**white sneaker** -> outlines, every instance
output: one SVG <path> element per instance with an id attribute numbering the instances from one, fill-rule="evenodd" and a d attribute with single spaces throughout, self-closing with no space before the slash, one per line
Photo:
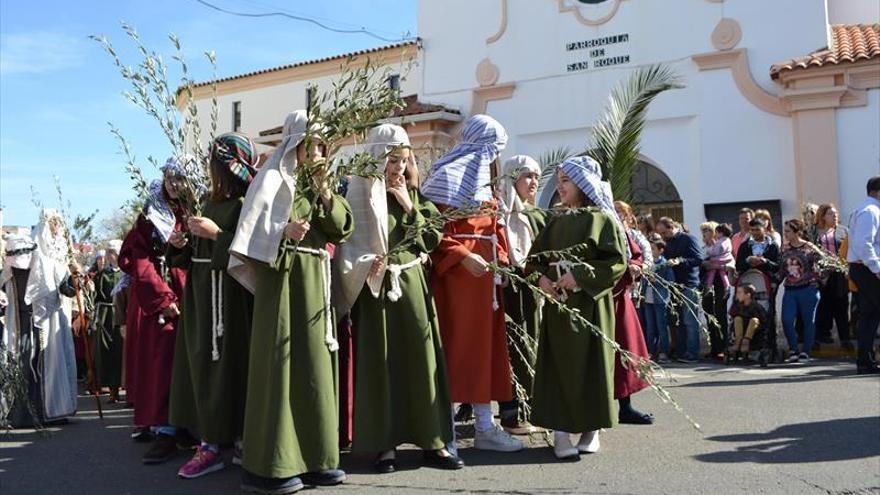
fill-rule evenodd
<path id="1" fill-rule="evenodd" d="M 514 452 L 522 450 L 524 446 L 522 442 L 505 432 L 501 427 L 496 424 L 493 428 L 487 431 L 475 431 L 474 448 L 482 450 L 488 450 L 502 452 Z"/>
<path id="2" fill-rule="evenodd" d="M 791 352 L 786 360 L 787 363 L 795 363 L 799 362 L 799 357 L 797 353 L 793 352 Z"/>
<path id="3" fill-rule="evenodd" d="M 578 451 L 582 453 L 595 453 L 599 451 L 600 447 L 599 430 L 587 432 L 582 434 L 577 446 Z"/>
<path id="4" fill-rule="evenodd" d="M 566 432 L 560 432 L 558 431 L 554 433 L 554 453 L 557 459 L 564 460 L 570 459 L 578 457 L 579 453 L 578 448 L 574 447 L 571 442 L 570 434 Z"/>

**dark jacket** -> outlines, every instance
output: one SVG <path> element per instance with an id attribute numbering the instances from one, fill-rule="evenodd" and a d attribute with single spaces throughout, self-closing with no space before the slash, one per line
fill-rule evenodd
<path id="1" fill-rule="evenodd" d="M 756 268 L 761 271 L 772 280 L 775 280 L 776 274 L 779 268 L 779 259 L 780 253 L 778 245 L 771 241 L 762 255 L 768 262 Z M 753 241 L 750 239 L 742 243 L 736 256 L 736 269 L 738 274 L 741 274 L 748 270 L 754 268 L 746 261 L 752 254 L 752 247 Z"/>
<path id="2" fill-rule="evenodd" d="M 672 268 L 676 282 L 690 288 L 698 288 L 700 281 L 699 274 L 701 265 L 703 261 L 703 253 L 699 243 L 693 235 L 683 232 L 679 232 L 672 238 L 667 241 L 664 255 L 668 260 L 679 259 L 680 263 Z"/>

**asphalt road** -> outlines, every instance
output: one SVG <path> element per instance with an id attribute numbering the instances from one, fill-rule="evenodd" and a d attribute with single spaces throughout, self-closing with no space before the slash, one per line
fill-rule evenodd
<path id="1" fill-rule="evenodd" d="M 470 449 L 470 441 L 463 438 L 461 454 L 469 467 L 454 473 L 419 467 L 420 453 L 409 448 L 399 453 L 399 471 L 389 475 L 372 474 L 370 457 L 344 456 L 343 465 L 350 477 L 344 486 L 311 490 L 305 493 L 337 493 L 416 494 L 422 493 L 551 494 L 880 494 L 880 377 L 855 375 L 853 362 L 817 361 L 808 365 L 791 365 L 765 369 L 701 365 L 693 367 L 670 366 L 676 382 L 667 384 L 683 409 L 702 425 L 697 432 L 684 417 L 647 390 L 634 397 L 635 406 L 654 413 L 658 423 L 653 426 L 622 426 L 603 433 L 601 452 L 574 463 L 558 463 L 540 435 L 530 439 L 530 448 L 515 454 L 486 453 Z M 175 474 L 187 454 L 161 466 L 143 466 L 139 460 L 146 447 L 129 441 L 131 411 L 109 405 L 103 421 L 98 420 L 91 397 L 80 397 L 81 412 L 67 425 L 44 432 L 22 430 L 0 435 L 0 494 L 239 494 L 239 468 L 232 467 L 198 480 L 179 480 Z M 472 429 L 465 425 L 460 430 L 465 437 Z"/>

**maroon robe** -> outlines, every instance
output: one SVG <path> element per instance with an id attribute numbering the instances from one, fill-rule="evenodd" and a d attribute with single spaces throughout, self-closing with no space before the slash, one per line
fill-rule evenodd
<path id="1" fill-rule="evenodd" d="M 615 329 L 615 340 L 621 348 L 645 359 L 649 359 L 649 355 L 641 326 L 635 306 L 631 297 L 631 290 L 635 282 L 628 270 L 614 287 Z M 614 376 L 615 388 L 614 399 L 625 398 L 649 386 L 647 382 L 640 379 L 635 372 L 623 366 L 618 356 L 615 360 L 615 371 Z M 643 255 L 638 245 L 627 233 L 627 241 L 632 254 L 629 265 L 643 266 Z"/>
<path id="2" fill-rule="evenodd" d="M 126 389 L 128 401 L 134 403 L 134 425 L 139 426 L 159 426 L 168 424 L 168 409 L 177 319 L 167 318 L 164 324 L 160 324 L 159 318 L 163 310 L 173 303 L 180 305 L 185 281 L 185 270 L 174 268 L 167 269 L 169 284 L 162 276 L 160 258 L 164 256 L 164 247 L 153 238 L 154 228 L 151 222 L 141 215 L 133 228 L 126 237 L 119 256 L 119 267 L 132 277 L 127 310 L 125 347 L 126 361 Z M 178 222 L 174 230 L 179 230 L 181 226 Z"/>

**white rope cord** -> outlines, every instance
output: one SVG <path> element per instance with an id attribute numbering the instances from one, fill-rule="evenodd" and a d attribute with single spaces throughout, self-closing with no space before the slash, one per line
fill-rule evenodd
<path id="1" fill-rule="evenodd" d="M 223 337 L 224 332 L 223 313 L 223 270 L 210 270 L 211 280 L 211 311 L 212 321 L 211 325 L 212 331 L 212 361 L 219 361 L 220 357 L 220 353 L 218 345 L 218 339 Z M 191 258 L 192 263 L 206 264 L 210 264 L 213 260 L 202 258 Z"/>
<path id="2" fill-rule="evenodd" d="M 468 239 L 487 240 L 492 242 L 492 248 L 493 264 L 498 265 L 498 239 L 497 235 L 493 233 L 493 234 L 489 236 L 476 234 L 453 234 L 452 237 L 458 239 Z M 497 295 L 497 289 L 493 288 L 493 310 L 496 311 L 500 308 Z M 493 281 L 495 286 L 500 286 L 503 282 L 501 276 L 498 274 L 494 274 Z"/>
<path id="3" fill-rule="evenodd" d="M 409 269 L 426 263 L 429 258 L 428 253 L 420 253 L 417 258 L 407 263 L 399 265 L 394 264 L 390 264 L 386 267 L 389 274 L 389 279 L 391 287 L 387 294 L 388 299 L 393 302 L 398 301 L 402 296 L 402 289 L 400 283 L 400 276 L 402 272 Z"/>
<path id="4" fill-rule="evenodd" d="M 556 279 L 557 283 L 564 275 L 571 272 L 572 264 L 569 260 L 562 260 L 561 261 L 551 262 L 550 265 L 555 268 L 557 277 Z M 568 294 L 566 290 L 560 288 L 561 296 L 560 301 L 564 302 L 568 299 Z M 571 290 L 574 293 L 578 292 L 581 290 L 578 286 Z"/>
<path id="5" fill-rule="evenodd" d="M 297 246 L 296 251 L 317 256 L 321 259 L 323 275 L 324 303 L 325 335 L 324 339 L 329 351 L 334 352 L 339 349 L 339 344 L 333 334 L 333 327 L 331 303 L 331 265 L 329 252 L 323 249 L 315 249 Z"/>

